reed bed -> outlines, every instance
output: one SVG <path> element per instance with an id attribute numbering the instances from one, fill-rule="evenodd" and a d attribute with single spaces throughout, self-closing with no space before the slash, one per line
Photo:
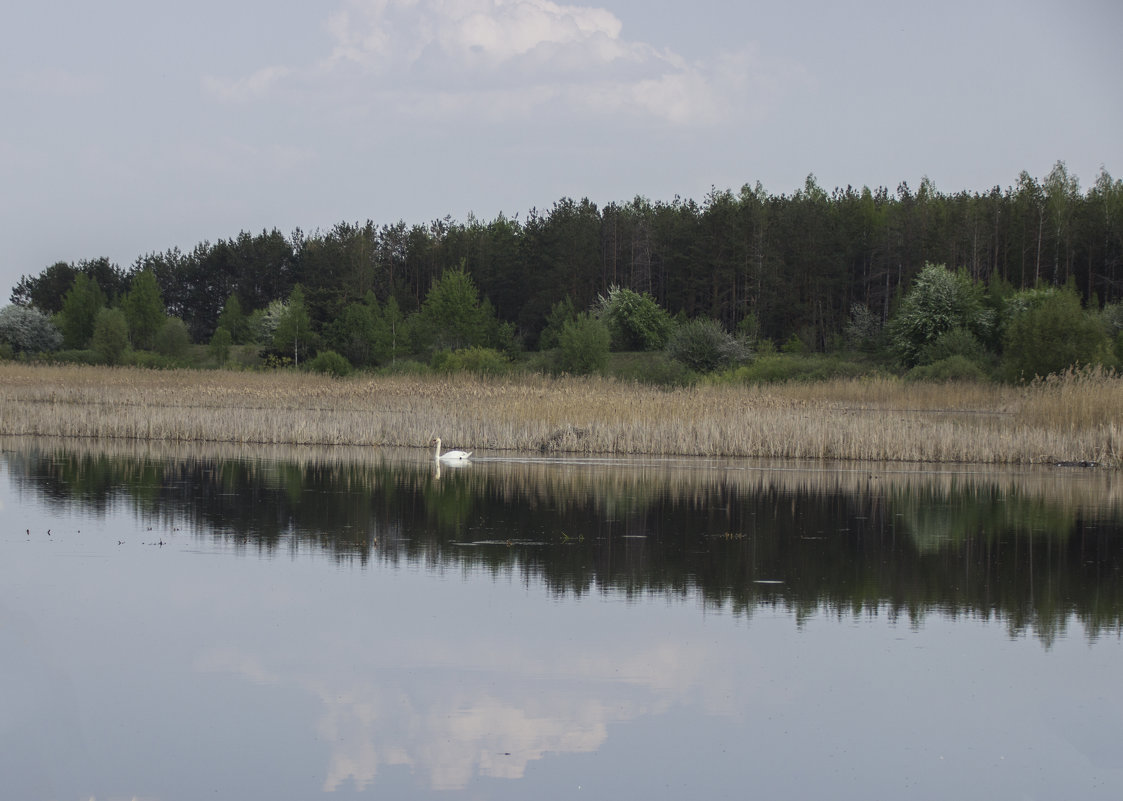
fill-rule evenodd
<path id="1" fill-rule="evenodd" d="M 1092 462 L 1117 468 L 1123 465 L 1123 380 L 1111 373 L 1085 371 L 1021 387 L 979 384 L 920 384 L 881 378 L 747 387 L 709 386 L 668 390 L 598 378 L 415 376 L 355 377 L 345 380 L 294 372 L 159 371 L 81 366 L 38 366 L 0 363 L 0 434 L 159 441 L 283 445 L 423 447 L 436 434 L 449 446 L 478 450 L 533 451 L 550 453 L 678 455 L 723 458 L 834 459 L 876 461 L 1029 464 Z"/>

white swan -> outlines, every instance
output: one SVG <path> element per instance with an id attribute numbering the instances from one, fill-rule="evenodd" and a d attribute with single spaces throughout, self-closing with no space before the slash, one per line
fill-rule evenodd
<path id="1" fill-rule="evenodd" d="M 437 437 L 430 441 L 430 444 L 435 446 L 434 454 L 434 458 L 439 461 L 454 462 L 461 462 L 469 459 L 472 452 L 467 452 L 460 450 L 451 450 L 441 454 L 441 439 Z"/>

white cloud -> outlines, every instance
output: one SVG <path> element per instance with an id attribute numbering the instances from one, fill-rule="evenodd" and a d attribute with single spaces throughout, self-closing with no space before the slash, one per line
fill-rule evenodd
<path id="1" fill-rule="evenodd" d="M 541 49 L 559 55 L 576 48 L 594 54 L 601 63 L 627 57 L 634 47 L 619 38 L 623 24 L 611 12 L 596 8 L 560 5 L 543 0 L 349 0 L 328 20 L 328 30 L 337 41 L 330 62 L 348 61 L 373 69 L 385 69 L 402 63 L 411 64 L 437 55 L 475 67 L 499 65 Z"/>
<path id="2" fill-rule="evenodd" d="M 331 103 L 339 108 L 376 110 L 381 119 L 471 120 L 496 121 L 525 118 L 547 110 L 553 114 L 654 120 L 675 126 L 715 125 L 740 114 L 751 102 L 748 94 L 760 83 L 746 71 L 763 69 L 758 59 L 746 55 L 716 56 L 708 63 L 691 63 L 672 51 L 625 38 L 623 21 L 606 9 L 536 0 L 347 0 L 325 21 L 332 48 L 315 64 L 304 68 L 268 66 L 238 80 L 206 79 L 209 93 L 228 102 L 245 101 L 285 86 L 303 102 Z"/>

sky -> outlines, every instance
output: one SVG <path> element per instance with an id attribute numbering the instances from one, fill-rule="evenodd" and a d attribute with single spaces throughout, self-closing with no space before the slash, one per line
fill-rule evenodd
<path id="1" fill-rule="evenodd" d="M 416 223 L 525 216 L 567 197 L 605 205 L 641 196 L 662 203 L 759 182 L 769 194 L 791 194 L 813 173 L 821 187 L 918 185 L 925 176 L 943 193 L 1012 187 L 1023 170 L 1040 180 L 1061 160 L 1086 190 L 1103 170 L 1123 178 L 1123 4 L 1113 0 L 871 0 L 766 0 L 593 0 L 578 5 L 532 0 L 200 0 L 190 3 L 38 0 L 5 8 L 0 48 L 0 306 L 21 274 L 36 275 L 52 263 L 106 257 L 127 270 L 140 255 L 269 230 L 325 230 L 339 222 Z"/>

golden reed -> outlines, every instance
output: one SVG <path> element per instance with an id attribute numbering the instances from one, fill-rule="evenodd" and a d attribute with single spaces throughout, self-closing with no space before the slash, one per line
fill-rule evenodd
<path id="1" fill-rule="evenodd" d="M 299 372 L 167 371 L 79 366 L 36 366 L 0 363 L 0 434 L 160 441 L 349 446 L 424 446 L 437 434 L 452 448 L 560 453 L 1030 464 L 1088 461 L 1115 468 L 1123 466 L 1123 378 L 1101 370 L 1076 371 L 1024 386 L 910 383 L 884 378 L 741 387 L 711 386 L 667 390 L 607 379 L 531 376 L 492 379 L 469 376 L 358 376 L 343 380 Z"/>

